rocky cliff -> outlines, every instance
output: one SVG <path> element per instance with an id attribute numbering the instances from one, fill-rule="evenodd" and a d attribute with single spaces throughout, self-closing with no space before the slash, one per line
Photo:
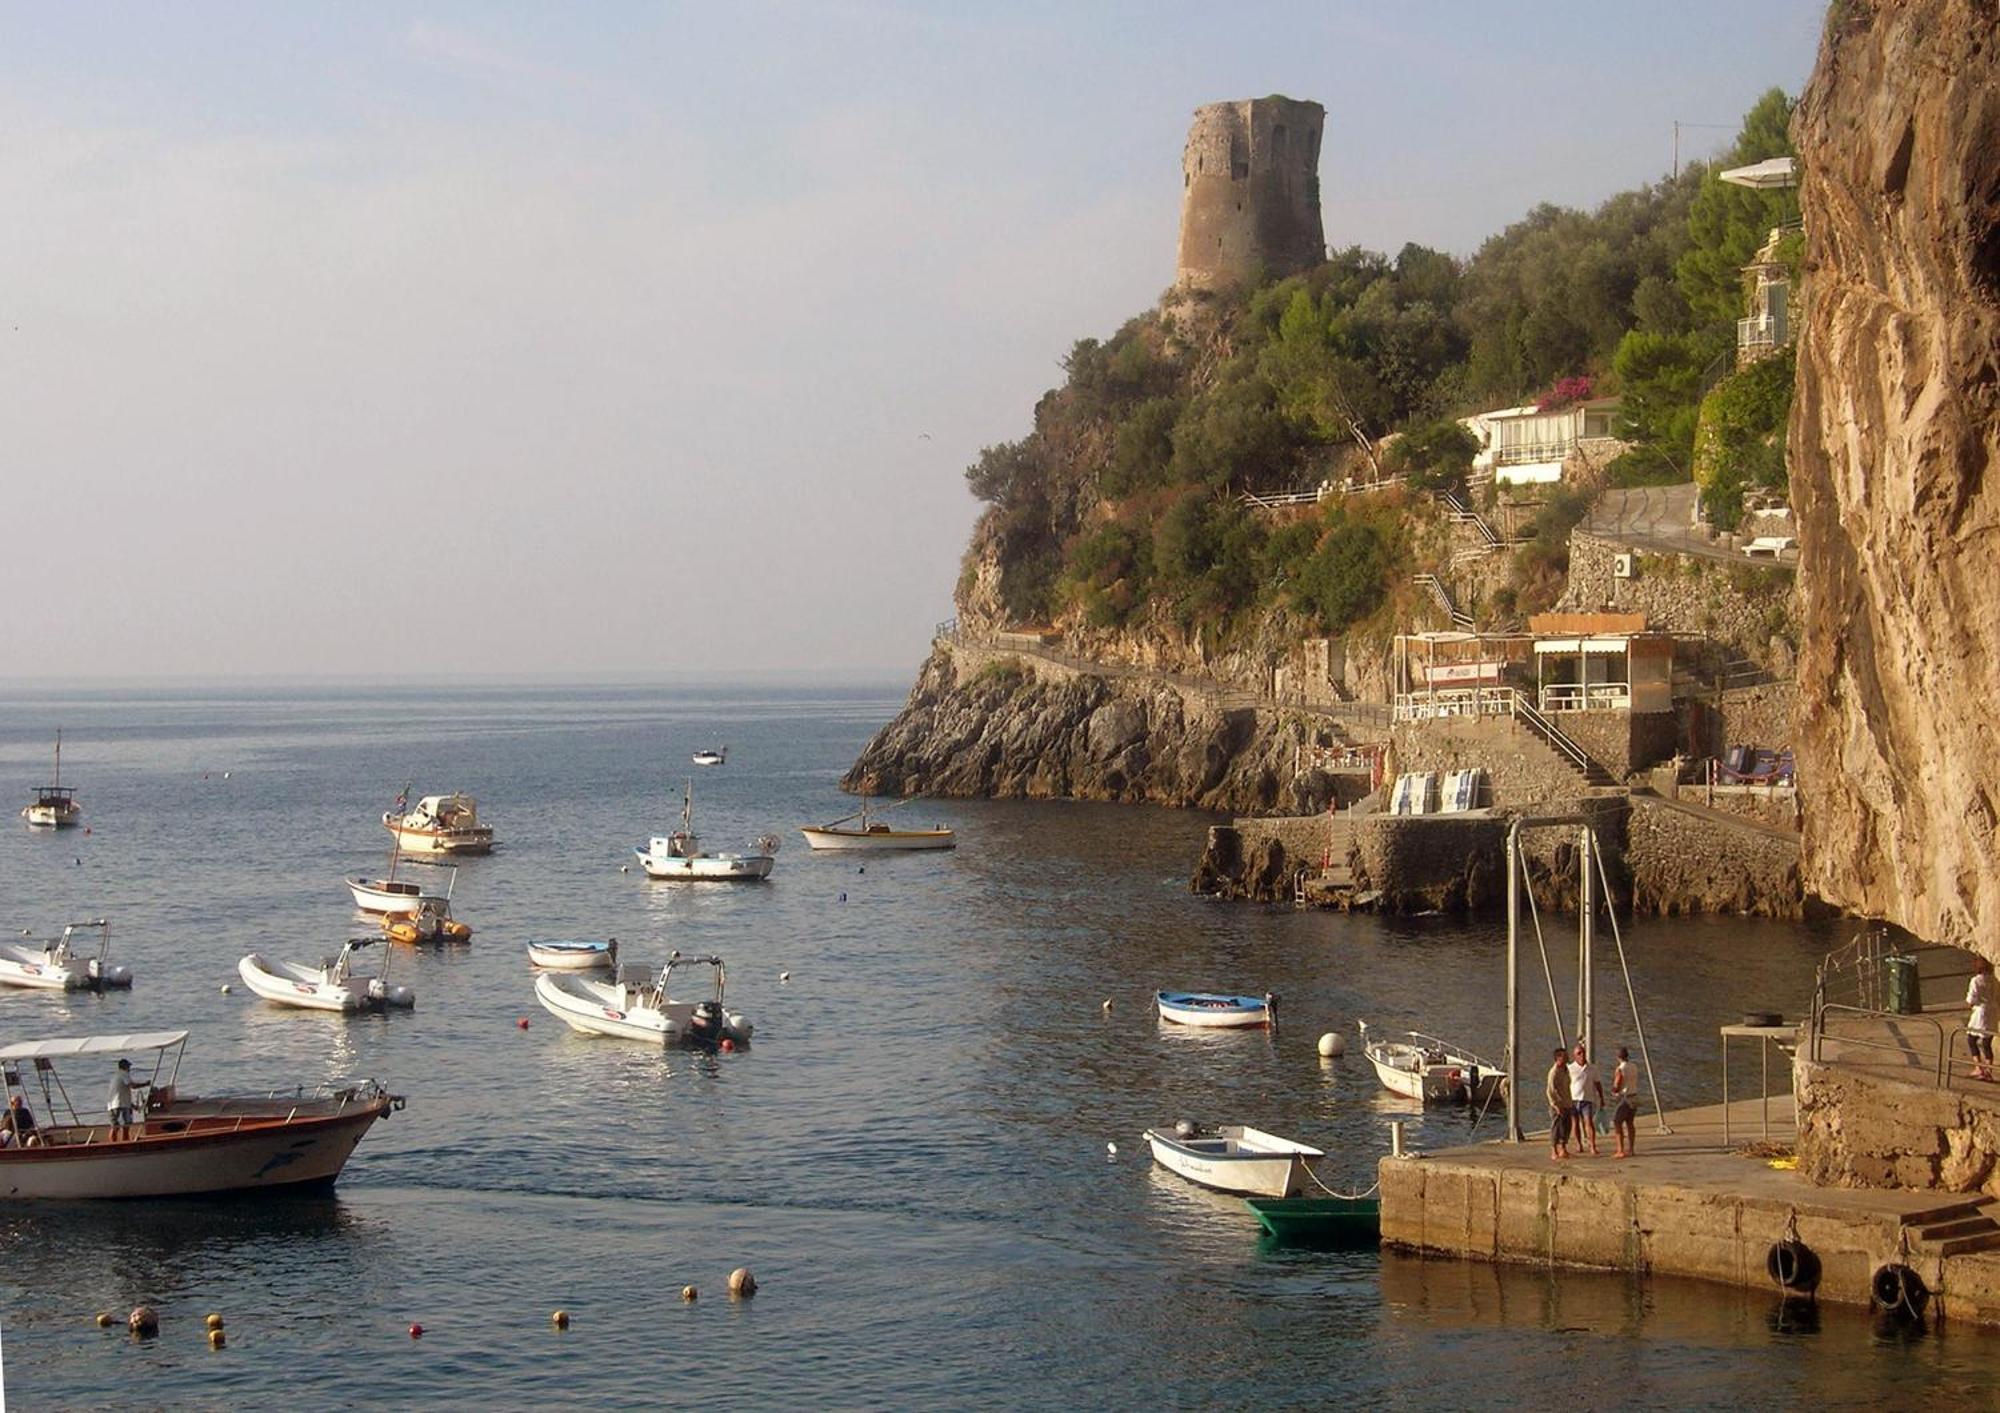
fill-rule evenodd
<path id="1" fill-rule="evenodd" d="M 1809 888 L 1838 905 L 2000 957 L 2000 862 L 1994 843 L 2000 796 L 2000 475 L 2000 87 L 2000 4 L 1993 0 L 1844 0 L 1832 8 L 1816 71 L 1795 117 L 1807 245 L 1798 382 L 1789 439 L 1801 548 L 1800 743 Z"/>
<path id="2" fill-rule="evenodd" d="M 1040 670 L 1013 659 L 957 652 L 941 644 L 926 663 L 902 712 L 876 735 L 841 782 L 844 789 L 863 794 L 930 794 L 961 797 L 1060 798 L 1148 803 L 1245 812 L 1287 808 L 1323 809 L 1324 801 L 1294 799 L 1290 781 L 1303 728 L 1271 710 L 1226 705 L 1145 677 Z"/>

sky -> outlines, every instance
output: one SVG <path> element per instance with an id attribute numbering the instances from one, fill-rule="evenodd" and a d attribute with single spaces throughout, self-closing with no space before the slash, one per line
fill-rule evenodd
<path id="1" fill-rule="evenodd" d="M 1020 436 L 1076 338 L 1106 335 L 1154 302 L 1173 277 L 1184 133 L 1198 104 L 1281 92 L 1327 106 L 1321 174 L 1327 241 L 1392 251 L 1410 240 L 1463 254 L 1541 201 L 1583 206 L 1667 173 L 1676 118 L 1685 157 L 1717 151 L 1765 88 L 1800 89 L 1813 61 L 1823 4 L 1338 3 L 694 4 L 34 4 L 0 0 L 0 517 L 12 555 L 0 609 L 0 679 L 460 675 L 617 677 L 761 671 L 861 675 L 911 670 L 944 617 L 976 506 L 961 475 L 983 446 Z"/>

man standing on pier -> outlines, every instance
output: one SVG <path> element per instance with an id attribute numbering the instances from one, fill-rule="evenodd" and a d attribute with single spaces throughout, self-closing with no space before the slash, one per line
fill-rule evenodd
<path id="1" fill-rule="evenodd" d="M 1595 1120 L 1596 1111 L 1603 1105 L 1604 1097 L 1600 1074 L 1595 1065 L 1589 1062 L 1584 1043 L 1580 1041 L 1575 1046 L 1573 1061 L 1567 1067 L 1571 1097 L 1574 1107 L 1574 1123 L 1580 1148 L 1583 1135 L 1588 1134 L 1591 1155 L 1600 1155 Z"/>
<path id="2" fill-rule="evenodd" d="M 1567 1141 L 1573 1110 L 1570 1075 L 1567 1063 L 1568 1055 L 1566 1050 L 1558 1048 L 1553 1051 L 1553 1065 L 1547 1076 L 1545 1087 L 1550 1113 L 1551 1158 L 1556 1160 L 1568 1158 Z"/>

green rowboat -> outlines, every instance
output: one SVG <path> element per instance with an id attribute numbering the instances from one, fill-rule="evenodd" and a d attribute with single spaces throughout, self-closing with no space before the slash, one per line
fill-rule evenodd
<path id="1" fill-rule="evenodd" d="M 1279 1244 L 1343 1248 L 1376 1246 L 1380 1238 L 1380 1211 L 1378 1198 L 1301 1197 L 1297 1198 L 1247 1198 L 1245 1202 L 1271 1236 Z"/>

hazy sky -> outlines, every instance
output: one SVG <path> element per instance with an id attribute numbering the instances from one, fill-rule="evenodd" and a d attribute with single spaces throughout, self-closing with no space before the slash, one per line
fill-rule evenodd
<path id="1" fill-rule="evenodd" d="M 0 678 L 174 674 L 633 673 L 695 669 L 908 669 L 948 602 L 974 506 L 960 472 L 983 444 L 1018 435 L 1075 337 L 1108 334 L 1172 278 L 1185 127 L 1198 103 L 1281 91 L 1328 107 L 1322 176 L 1328 242 L 1393 250 L 1410 239 L 1464 253 L 1541 199 L 1585 205 L 1666 171 L 1671 119 L 1728 126 L 1687 132 L 1684 152 L 1712 151 L 1766 86 L 1797 91 L 1811 65 L 1823 4 L 1076 4 L 707 4 L 0 5 L 0 505 L 9 551 L 0 610 Z"/>

